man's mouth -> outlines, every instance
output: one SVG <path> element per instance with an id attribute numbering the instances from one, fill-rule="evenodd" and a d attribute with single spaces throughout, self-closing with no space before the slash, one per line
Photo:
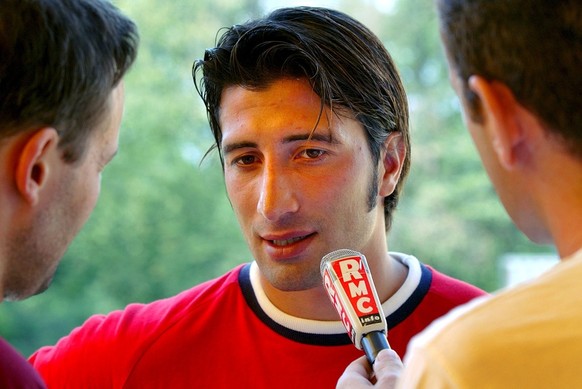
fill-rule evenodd
<path id="1" fill-rule="evenodd" d="M 310 236 L 311 235 L 306 235 L 302 236 L 296 237 L 290 239 L 278 240 L 271 240 L 271 243 L 276 246 L 280 246 L 281 247 L 293 244 L 294 243 L 304 239 Z"/>

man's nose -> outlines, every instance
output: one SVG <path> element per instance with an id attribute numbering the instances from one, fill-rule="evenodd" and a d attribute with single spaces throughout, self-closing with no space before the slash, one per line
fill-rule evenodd
<path id="1" fill-rule="evenodd" d="M 290 173 L 284 168 L 271 165 L 265 165 L 261 179 L 259 200 L 257 206 L 257 211 L 268 220 L 275 221 L 288 214 L 296 212 L 299 208 L 299 203 L 297 200 L 296 189 L 293 184 Z"/>

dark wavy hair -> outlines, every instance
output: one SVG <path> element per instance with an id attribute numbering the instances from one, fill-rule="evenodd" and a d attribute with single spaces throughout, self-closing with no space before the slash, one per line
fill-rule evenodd
<path id="1" fill-rule="evenodd" d="M 222 136 L 219 118 L 222 91 L 227 87 L 236 85 L 251 89 L 262 89 L 279 79 L 291 77 L 307 79 L 322 102 L 322 112 L 325 105 L 338 115 L 347 110 L 363 125 L 373 160 L 377 165 L 385 140 L 394 131 L 401 134 L 406 147 L 406 155 L 400 181 L 393 193 L 385 198 L 386 230 L 391 226 L 392 213 L 396 206 L 410 163 L 410 146 L 408 124 L 408 107 L 406 95 L 398 72 L 390 55 L 380 40 L 366 27 L 348 15 L 335 10 L 313 7 L 280 8 L 263 18 L 232 26 L 224 31 L 215 48 L 206 50 L 204 59 L 195 61 L 193 67 L 193 77 L 197 90 L 205 104 L 215 143 L 211 149 L 217 149 L 222 160 L 220 149 Z M 374 207 L 377 190 L 377 169 L 374 170 L 374 182 L 376 186 L 370 190 L 369 206 Z"/>
<path id="2" fill-rule="evenodd" d="M 97 128 L 107 107 L 107 102 L 111 93 L 136 58 L 139 38 L 136 25 L 105 0 L 1 0 L 0 7 L 0 140 L 17 133 L 45 126 L 54 127 L 60 135 L 59 145 L 64 160 L 73 163 L 83 157 L 89 135 Z"/>
<path id="3" fill-rule="evenodd" d="M 582 159 L 582 112 L 580 100 L 582 85 L 582 2 L 578 0 L 436 0 L 440 21 L 441 34 L 451 67 L 463 82 L 463 97 L 468 102 L 469 114 L 473 120 L 482 121 L 480 99 L 468 89 L 467 80 L 472 75 L 479 75 L 489 80 L 496 80 L 508 86 L 521 104 L 538 116 L 544 124 L 547 132 L 561 140 L 572 154 Z"/>

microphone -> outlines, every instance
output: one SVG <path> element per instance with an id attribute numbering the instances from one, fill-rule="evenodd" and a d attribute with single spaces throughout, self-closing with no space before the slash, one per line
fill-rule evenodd
<path id="1" fill-rule="evenodd" d="M 347 249 L 340 249 L 323 256 L 320 267 L 324 286 L 344 325 L 352 341 L 357 349 L 363 350 L 370 364 L 373 365 L 380 350 L 390 348 L 387 339 L 387 323 L 372 278 L 365 256 L 359 252 Z"/>

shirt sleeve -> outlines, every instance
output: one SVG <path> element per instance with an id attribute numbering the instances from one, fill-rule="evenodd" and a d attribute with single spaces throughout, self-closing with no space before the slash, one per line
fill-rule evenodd
<path id="1" fill-rule="evenodd" d="M 143 354 L 153 336 L 150 332 L 158 330 L 156 326 L 148 324 L 148 317 L 144 318 L 139 314 L 142 308 L 139 304 L 129 305 L 124 311 L 115 311 L 107 315 L 93 315 L 81 326 L 76 328 L 68 335 L 60 339 L 55 345 L 42 347 L 31 356 L 29 360 L 41 375 L 49 388 L 80 387 L 86 387 L 89 382 L 92 387 L 122 387 L 136 362 Z M 149 319 L 155 320 L 156 316 L 152 314 Z"/>

